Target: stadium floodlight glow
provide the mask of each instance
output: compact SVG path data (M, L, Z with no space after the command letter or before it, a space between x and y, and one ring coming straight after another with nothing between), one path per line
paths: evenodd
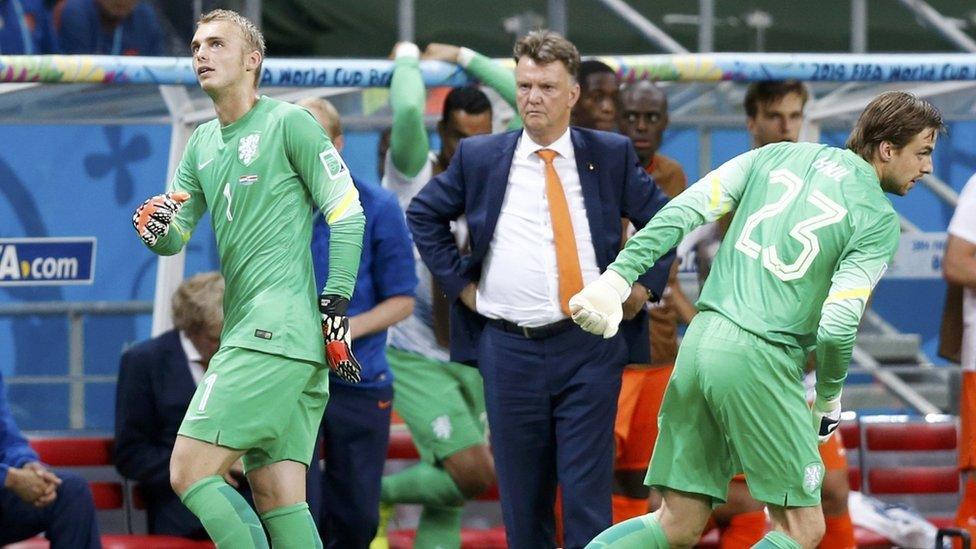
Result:
M780 79L843 82L976 81L976 53L942 54L859 54L705 53L700 54L631 55L593 57L615 68L622 80L650 79L661 81L707 82L730 81L743 82ZM0 82L89 83L113 83L167 85L196 85L196 79L189 57L142 57L78 55L0 56ZM393 61L373 59L311 59L271 58L264 62L261 84L268 86L324 87L387 87L392 75ZM426 87L470 84L468 75L456 65L438 61L423 61L420 66ZM512 66L511 58L500 61Z

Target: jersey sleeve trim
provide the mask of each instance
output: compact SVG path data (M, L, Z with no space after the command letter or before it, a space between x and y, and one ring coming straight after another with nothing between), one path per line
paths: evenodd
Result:
M847 300L862 300L866 301L870 295L872 288L865 287L860 288L838 291L829 295L825 303L829 303Z
M347 213L351 213L350 208L351 204L359 197L356 187L350 185L336 207L329 212L327 219L327 223L331 224L344 218Z

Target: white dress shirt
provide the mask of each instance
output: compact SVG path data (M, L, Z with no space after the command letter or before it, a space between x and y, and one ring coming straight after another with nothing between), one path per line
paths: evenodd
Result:
M198 385L204 376L205 371L202 365L202 358L200 354L193 344L181 329L179 335L181 346L187 358L190 372L195 384Z
M969 243L976 244L976 176L973 176L963 188L954 214L948 228L948 233ZM963 293L963 332L961 352L961 365L964 370L976 370L976 289L965 287Z
M477 311L486 317L504 319L525 327L537 327L556 322L567 317L561 310L555 245L545 187L545 164L536 152L542 149L551 149L559 153L553 163L561 181L570 212L584 284L595 281L600 275L588 221L569 128L547 148L535 143L524 130L516 146L503 202L489 250L485 258L483 274L479 283L476 297Z

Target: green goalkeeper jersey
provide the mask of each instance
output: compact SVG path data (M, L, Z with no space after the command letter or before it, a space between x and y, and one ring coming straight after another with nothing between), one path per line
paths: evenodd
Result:
M324 292L351 297L361 253L364 215L348 169L316 120L305 109L262 96L250 111L236 121L222 128L216 119L198 127L190 139L172 183L172 191L187 191L191 196L175 218L167 235L151 249L162 255L176 254L183 247L201 216L209 209L219 252L222 273L225 279L224 322L220 345L242 347L324 364L325 360L310 248L314 207L320 207L331 227L329 275Z
M851 355L858 325L870 292L884 272L897 247L900 233L899 218L882 190L874 167L851 151L810 143L777 143L738 156L706 176L663 208L648 225L633 237L610 267L631 283L689 231L734 209L736 213L697 303L700 309L718 312L746 330L775 343L817 351L818 394L827 399L838 396Z

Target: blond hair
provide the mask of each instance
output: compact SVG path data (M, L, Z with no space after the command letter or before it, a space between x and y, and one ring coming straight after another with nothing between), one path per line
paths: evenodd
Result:
M172 298L172 312L174 327L188 334L200 334L212 329L221 327L223 322L223 314L222 303L224 291L224 280L220 273L215 271L198 274L184 281L178 288Z
M265 41L262 33L252 22L235 11L223 9L215 9L201 16L197 24L198 27L203 24L214 22L223 21L231 23L238 27L245 41L246 52L258 51L261 55L262 62L258 65L255 76L255 88L260 82L263 62L266 52Z
M318 97L306 97L296 102L296 104L307 109L323 127L330 139L334 141L343 134L339 113L333 104L326 99Z

